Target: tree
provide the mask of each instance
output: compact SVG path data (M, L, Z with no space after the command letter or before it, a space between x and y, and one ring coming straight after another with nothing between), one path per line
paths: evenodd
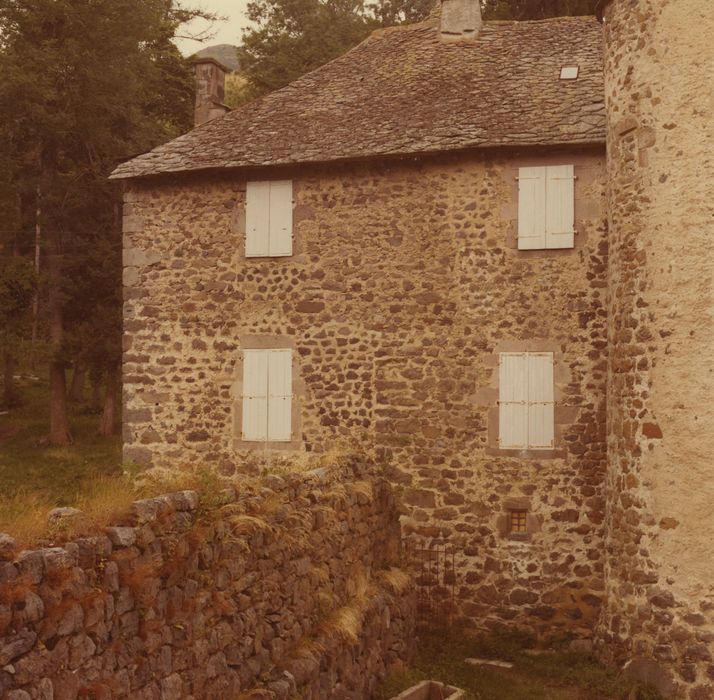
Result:
M0 348L2 348L3 374L3 384L2 405L8 408L16 407L21 401L14 379L17 356L21 350L37 281L32 265L25 259L16 256L0 258Z
M361 41L370 31L371 23L365 12L362 0L254 0L248 4L247 17L258 26L244 33L242 45L237 49L242 71L247 79L245 98L250 99L282 87L307 72L327 62Z
M0 0L0 123L4 124L0 137L10 150L12 163L9 187L23 210L18 218L33 221L33 227L23 227L25 239L37 226L42 231L43 257L47 274L46 322L49 334L50 414L50 443L60 446L71 441L67 411L65 370L71 357L72 343L82 343L82 328L89 334L98 332L96 322L77 324L76 309L83 308L90 317L104 308L104 300L112 298L118 309L119 290L117 273L97 277L87 273L99 264L90 254L104 250L104 242L117 239L116 210L119 200L118 188L107 181L107 176L119 161L179 134L190 126L193 96L191 70L171 41L179 25L195 16L213 16L180 7L175 0ZM88 276L96 283L77 305L77 290ZM114 312L112 330L102 324L103 332L115 340L120 329L119 314ZM105 365L115 367L115 353L109 353ZM119 270L118 255L112 256L113 265ZM76 264L84 256L86 266Z
M482 0L484 18L491 19L533 20L561 16L594 15L598 0Z

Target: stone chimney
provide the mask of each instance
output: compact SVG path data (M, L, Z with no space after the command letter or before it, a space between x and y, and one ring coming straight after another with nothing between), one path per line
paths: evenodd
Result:
M229 70L215 59L206 57L194 59L196 90L194 117L194 125L197 126L227 113L230 109L223 103L225 96L225 77Z
M481 10L479 0L441 0L440 39L444 41L467 41L475 39L482 24Z

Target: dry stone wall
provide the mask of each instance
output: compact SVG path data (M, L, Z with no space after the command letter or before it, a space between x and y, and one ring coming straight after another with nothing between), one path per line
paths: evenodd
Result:
M633 672L656 681L665 694L702 700L714 697L714 586L710 548L714 537L714 405L713 258L714 225L711 186L714 163L714 99L710 78L714 71L711 37L714 33L714 7L709 0L612 0L605 15L610 239L609 302L611 358L609 372L608 417L607 602L599 635L604 656L629 663Z
M393 477L402 487L407 534L423 543L448 542L456 555L455 617L486 629L513 623L545 635L563 629L588 636L604 591L602 529L604 519L607 243L604 216L604 152L580 147L577 151L485 152L383 163L232 172L131 182L125 194L125 342L124 366L126 459L167 465L182 460L208 460L230 473L243 446L236 424L241 348L290 342L295 351L299 430L290 449L303 454L328 451L338 442L355 439L395 465ZM536 453L505 452L494 441L498 351L547 349L556 355L556 444L553 451ZM576 176L576 248L562 251L517 251L516 239L518 166L574 163ZM246 259L243 254L246 179L293 178L295 202L295 256L265 260ZM530 535L526 541L507 537L503 525L509 506L528 509Z
M219 502L209 508L193 490L135 503L130 524L108 528L105 534L46 549L22 552L10 561L0 561L0 697L4 700L56 700L129 698L136 700L238 699L252 689L261 689L260 698L369 698L377 682L394 662L407 660L413 637L414 599L408 578L392 567L399 562L400 533L394 498L387 483L354 464L305 476L267 477L260 488L223 491Z

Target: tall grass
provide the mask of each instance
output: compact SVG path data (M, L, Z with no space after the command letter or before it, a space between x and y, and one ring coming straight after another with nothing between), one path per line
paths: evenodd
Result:
M57 544L74 538L98 533L105 525L125 525L132 505L135 500L188 489L201 491L202 497L202 508L209 508L220 505L219 491L224 486L216 473L205 467L198 467L193 469L153 470L134 477L126 473L120 476L94 476L88 479L72 505L81 512L74 516L50 522L47 516L57 503L47 494L19 490L12 494L0 497L0 531L10 534L16 541L19 548L28 548L46 543Z

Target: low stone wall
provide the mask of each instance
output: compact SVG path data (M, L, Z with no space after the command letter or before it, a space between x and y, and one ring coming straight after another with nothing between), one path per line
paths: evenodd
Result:
M301 475L269 476L259 486L202 497L190 490L135 503L129 525L107 528L104 534L45 549L21 552L13 561L0 562L0 696L3 700L96 698L162 699L259 697L264 698L368 698L377 681L392 664L408 657L413 636L414 600L407 576L397 568L400 536L394 500L386 482L353 465Z

